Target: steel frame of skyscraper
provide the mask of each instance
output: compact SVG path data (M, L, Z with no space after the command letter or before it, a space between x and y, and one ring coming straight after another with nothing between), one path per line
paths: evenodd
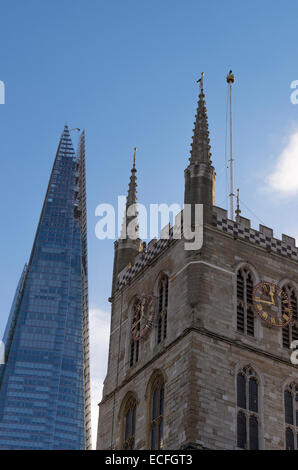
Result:
M80 189L78 201L78 209L79 221L82 237L82 245L81 249L82 257L82 298L83 320L83 346L84 368L84 395L85 417L85 434L86 450L92 450L91 419L91 406L90 383L90 370L89 347L89 318L88 295L88 263L87 240L87 218L86 195L86 175L85 152L85 131L83 130L80 136L78 151L78 157L77 162L79 165L79 185Z
M45 449L80 448L91 449L91 424L89 348L88 285L86 194L85 159L85 132L81 132L76 158L72 145L68 128L65 126L59 143L29 262L25 267L19 282L3 339L6 346L6 363L0 367L0 448L18 449L22 448ZM51 378L46 382L47 371ZM42 407L47 405L47 415ZM40 296L42 292L48 293L45 297ZM43 307L41 297L46 299ZM73 445L67 433L72 436Z

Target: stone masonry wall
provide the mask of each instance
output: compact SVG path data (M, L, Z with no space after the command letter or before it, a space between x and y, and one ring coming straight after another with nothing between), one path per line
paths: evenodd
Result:
M258 374L261 390L261 449L284 449L284 425L283 388L286 382L298 381L298 368L290 363L290 351L282 347L281 329L269 327L255 315L255 338L250 338L236 331L236 273L239 266L248 265L253 273L254 283L264 280L280 284L291 279L298 291L298 264L296 258L297 249L291 237L283 236L280 252L268 247L269 241L265 239L265 245L234 233L235 225L232 229L222 230L223 225L216 223L204 227L204 247L198 252L185 252L182 240L172 242L165 246L132 273L132 268L123 271L120 276L119 287L113 299L108 373L104 383L103 399L100 405L97 448L121 448L121 403L128 392L133 392L137 398L136 449L149 448L149 398L147 385L155 370L161 370L165 378L164 449L177 449L189 445L204 449L236 449L236 377L238 369L249 364ZM169 277L168 331L166 340L157 346L155 324L152 329L151 335L141 343L139 363L129 368L129 349L131 306L136 294L156 292L158 277L164 271ZM224 219L224 211L215 207L216 221ZM266 227L261 229L265 237L272 239ZM248 226L247 219L241 218L242 227Z

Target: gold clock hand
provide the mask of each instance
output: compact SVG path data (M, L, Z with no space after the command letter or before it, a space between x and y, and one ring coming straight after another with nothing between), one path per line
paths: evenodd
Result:
M265 300L260 299L262 298L256 297L255 299L256 301L271 305L275 305L274 302L267 301Z
M275 290L275 286L271 285L270 286L270 291L269 296L270 294L272 304L275 305L274 298Z
M133 322L133 327L137 326L140 322L141 320L141 318L137 320L138 321Z

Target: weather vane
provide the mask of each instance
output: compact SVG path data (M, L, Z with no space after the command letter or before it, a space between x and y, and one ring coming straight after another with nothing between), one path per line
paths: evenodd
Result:
M203 82L204 72L201 73L201 78L197 80L197 83L200 83L200 87L202 91L203 89Z
M133 163L133 168L135 168L135 164L136 156L137 147L134 147Z

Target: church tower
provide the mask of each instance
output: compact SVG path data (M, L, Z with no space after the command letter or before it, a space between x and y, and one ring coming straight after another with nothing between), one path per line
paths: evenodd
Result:
M184 240L175 238L171 227L169 239L152 240L143 251L138 251L136 242L131 251L121 252L121 263L119 247L120 240L116 243L113 288L111 300L111 325L108 369L99 410L97 449L297 449L298 425L298 369L292 360L292 342L298 339L298 250L292 237L283 234L281 241L273 236L273 229L260 225L258 230L251 228L251 221L241 216L239 206L236 221L228 219L227 211L214 205L214 191L215 173L212 167L205 96L201 79L199 100L190 159L185 172L185 204L204 204L203 246L198 250L185 250ZM131 247L132 240L121 241L122 247Z

